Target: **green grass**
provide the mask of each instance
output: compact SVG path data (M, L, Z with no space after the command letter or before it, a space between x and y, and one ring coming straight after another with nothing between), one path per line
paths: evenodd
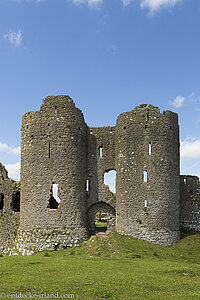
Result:
M95 222L95 226L99 228L102 228L107 227L107 222Z
M0 257L0 292L3 291L8 294L15 293L47 293L74 294L76 299L177 299L200 299L200 234L186 236L175 245L171 247L163 247L120 235L112 231L110 234L99 234L95 237L91 237L83 246L60 251L40 253L33 256L8 256Z

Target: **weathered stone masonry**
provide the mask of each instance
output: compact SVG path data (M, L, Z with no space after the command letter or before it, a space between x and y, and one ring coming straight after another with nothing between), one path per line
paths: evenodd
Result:
M76 245L79 241L95 231L95 213L103 209L108 215L108 229L116 228L119 233L146 240L150 242L166 246L176 243L180 237L180 226L187 229L200 230L199 216L200 204L200 186L198 178L193 176L180 176L179 163L179 130L177 114L169 111L161 113L158 107L142 105L129 112L121 114L117 119L116 126L106 127L88 127L81 112L69 96L52 96L45 99L39 111L29 112L23 115L22 124L21 157L21 170L20 213L16 203L19 199L19 187L13 180L8 179L6 170L1 165L0 194L0 222L1 226L0 241L1 249L8 247L15 241L15 245L19 251L26 254L31 251L51 250ZM114 195L104 183L104 173L114 169L117 173L116 184L116 206ZM57 193L60 203L56 201L54 188L57 187ZM13 210L13 199L15 199L15 206Z
M7 247L11 246L15 239L19 225L20 211L20 188L18 183L13 180L8 178L7 172L4 166L0 163L0 251Z

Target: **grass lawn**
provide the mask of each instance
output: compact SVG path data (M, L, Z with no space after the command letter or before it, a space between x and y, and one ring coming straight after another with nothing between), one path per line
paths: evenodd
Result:
M107 227L107 222L95 222L95 226L99 228L102 228Z
M40 253L33 256L5 256L0 258L0 292L10 293L37 294L45 293L74 294L75 299L182 299L200 299L200 234L186 236L175 245L171 247L163 247L150 244L146 242L127 237L112 232L108 234L103 233L91 238L83 246L70 249L44 253ZM39 296L33 299L40 299Z

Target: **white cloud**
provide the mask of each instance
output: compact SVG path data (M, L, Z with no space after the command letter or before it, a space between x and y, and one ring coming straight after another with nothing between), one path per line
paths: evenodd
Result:
M5 143L1 143L0 141L0 152L3 152L9 154L16 155L20 155L20 147L9 146Z
M79 5L79 4L83 4L85 3L89 5L91 7L96 7L96 8L100 6L103 2L103 0L72 0L73 3Z
M20 179L20 163L15 163L17 164L9 164L5 165L6 169L8 171L8 175L10 179L11 178L17 181L21 180Z
M180 145L180 155L182 160L191 159L193 159L200 158L200 139L192 138L188 138L181 142Z
M172 7L173 7L177 4L183 1L184 0L140 0L140 5L141 9L145 9L145 8L149 9L149 13L152 14L153 14L157 11L163 8Z
M133 0L121 0L123 4L125 7L129 5L130 5Z
M181 96L177 96L172 102L171 104L176 108L179 108L183 106L185 99L185 98Z
M17 47L21 45L22 39L22 32L20 28L17 32L13 31L10 31L10 32L3 35L4 40L5 39L8 39L11 44Z

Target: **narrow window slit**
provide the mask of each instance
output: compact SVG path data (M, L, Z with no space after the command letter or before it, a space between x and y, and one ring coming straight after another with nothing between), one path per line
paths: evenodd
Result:
M102 158L103 152L103 147L101 147L100 146L99 151L100 158Z
M146 209L148 205L148 201L146 200L145 200L144 206Z
M147 171L144 171L143 174L143 178L144 182L147 182L147 178L148 176Z
M4 194L0 194L0 210L3 210L4 204Z
M55 107L55 116L57 116L58 110L57 112L57 107Z
M149 120L149 110L147 108L146 121L147 123Z
M49 141L48 150L48 155L50 160L51 156L51 152L50 154L51 150L51 145Z
M150 141L149 143L149 155L153 154L152 153L152 146Z
M86 181L86 192L89 192L90 188L90 183L88 179Z

